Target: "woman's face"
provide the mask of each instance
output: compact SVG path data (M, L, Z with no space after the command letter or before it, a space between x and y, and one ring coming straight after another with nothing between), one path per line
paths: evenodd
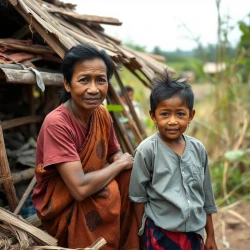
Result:
M87 60L83 60L76 63L74 72L71 81L71 85L65 84L66 90L71 93L71 97L75 107L78 109L82 109L91 111L97 108L103 102L106 97L108 88L107 69L106 65L102 59L97 58L95 59Z

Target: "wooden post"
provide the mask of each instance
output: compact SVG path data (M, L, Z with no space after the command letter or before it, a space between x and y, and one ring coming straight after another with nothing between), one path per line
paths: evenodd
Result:
M114 73L114 74L118 83L120 87L122 92L123 92L124 96L125 97L130 110L130 112L140 133L141 140L146 137L146 133L144 128L143 128L142 124L137 115L134 109L133 105L128 96L121 79L116 70Z
M0 177L2 178L4 189L5 189L6 197L10 207L10 210L13 212L17 206L18 202L17 203L16 191L13 182L10 170L6 152L3 134L2 126L0 120Z

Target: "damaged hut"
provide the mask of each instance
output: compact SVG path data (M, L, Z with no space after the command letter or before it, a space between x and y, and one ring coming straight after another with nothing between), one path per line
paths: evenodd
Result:
M125 90L123 80L118 69L124 67L132 74L137 77L145 88L152 88L150 81L157 73L161 73L165 69L164 64L156 60L154 56L133 50L125 46L117 39L106 34L102 24L121 25L120 21L116 18L79 14L74 11L75 5L63 3L56 0L0 0L0 19L1 23L0 40L0 163L0 206L11 211L10 217L21 213L24 218L35 226L40 224L37 220L33 221L29 215L34 213L29 197L36 181L34 177L36 138L43 119L49 112L60 104L58 93L63 84L63 78L60 72L60 67L65 51L78 44L89 42L106 51L111 57L117 68L114 75L114 79L117 83L121 92L123 92L128 104L132 118L124 108L121 114L126 117L134 137L138 143L145 137L146 133ZM129 139L115 112L110 111L113 119L117 136L123 151L133 153L134 148ZM108 89L107 105L117 104L123 105L117 92L112 83ZM48 245L57 244L53 240ZM3 233L0 229L0 238ZM1 216L0 220L4 220Z

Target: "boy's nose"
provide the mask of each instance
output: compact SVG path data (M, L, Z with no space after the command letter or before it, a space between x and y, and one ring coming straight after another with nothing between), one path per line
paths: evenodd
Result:
M169 125L174 124L174 125L178 123L177 122L176 120L173 116L171 117L170 118L168 122Z

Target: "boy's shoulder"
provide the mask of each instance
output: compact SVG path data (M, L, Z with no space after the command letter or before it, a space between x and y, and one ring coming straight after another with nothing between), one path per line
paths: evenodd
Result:
M186 141L187 142L191 145L196 148L200 148L201 149L206 150L204 145L201 141L196 138L193 137L185 134L183 134L184 137Z
M138 145L137 150L141 150L141 151L153 148L155 144L158 139L158 136L156 132L155 134L154 134L150 136L145 139Z

